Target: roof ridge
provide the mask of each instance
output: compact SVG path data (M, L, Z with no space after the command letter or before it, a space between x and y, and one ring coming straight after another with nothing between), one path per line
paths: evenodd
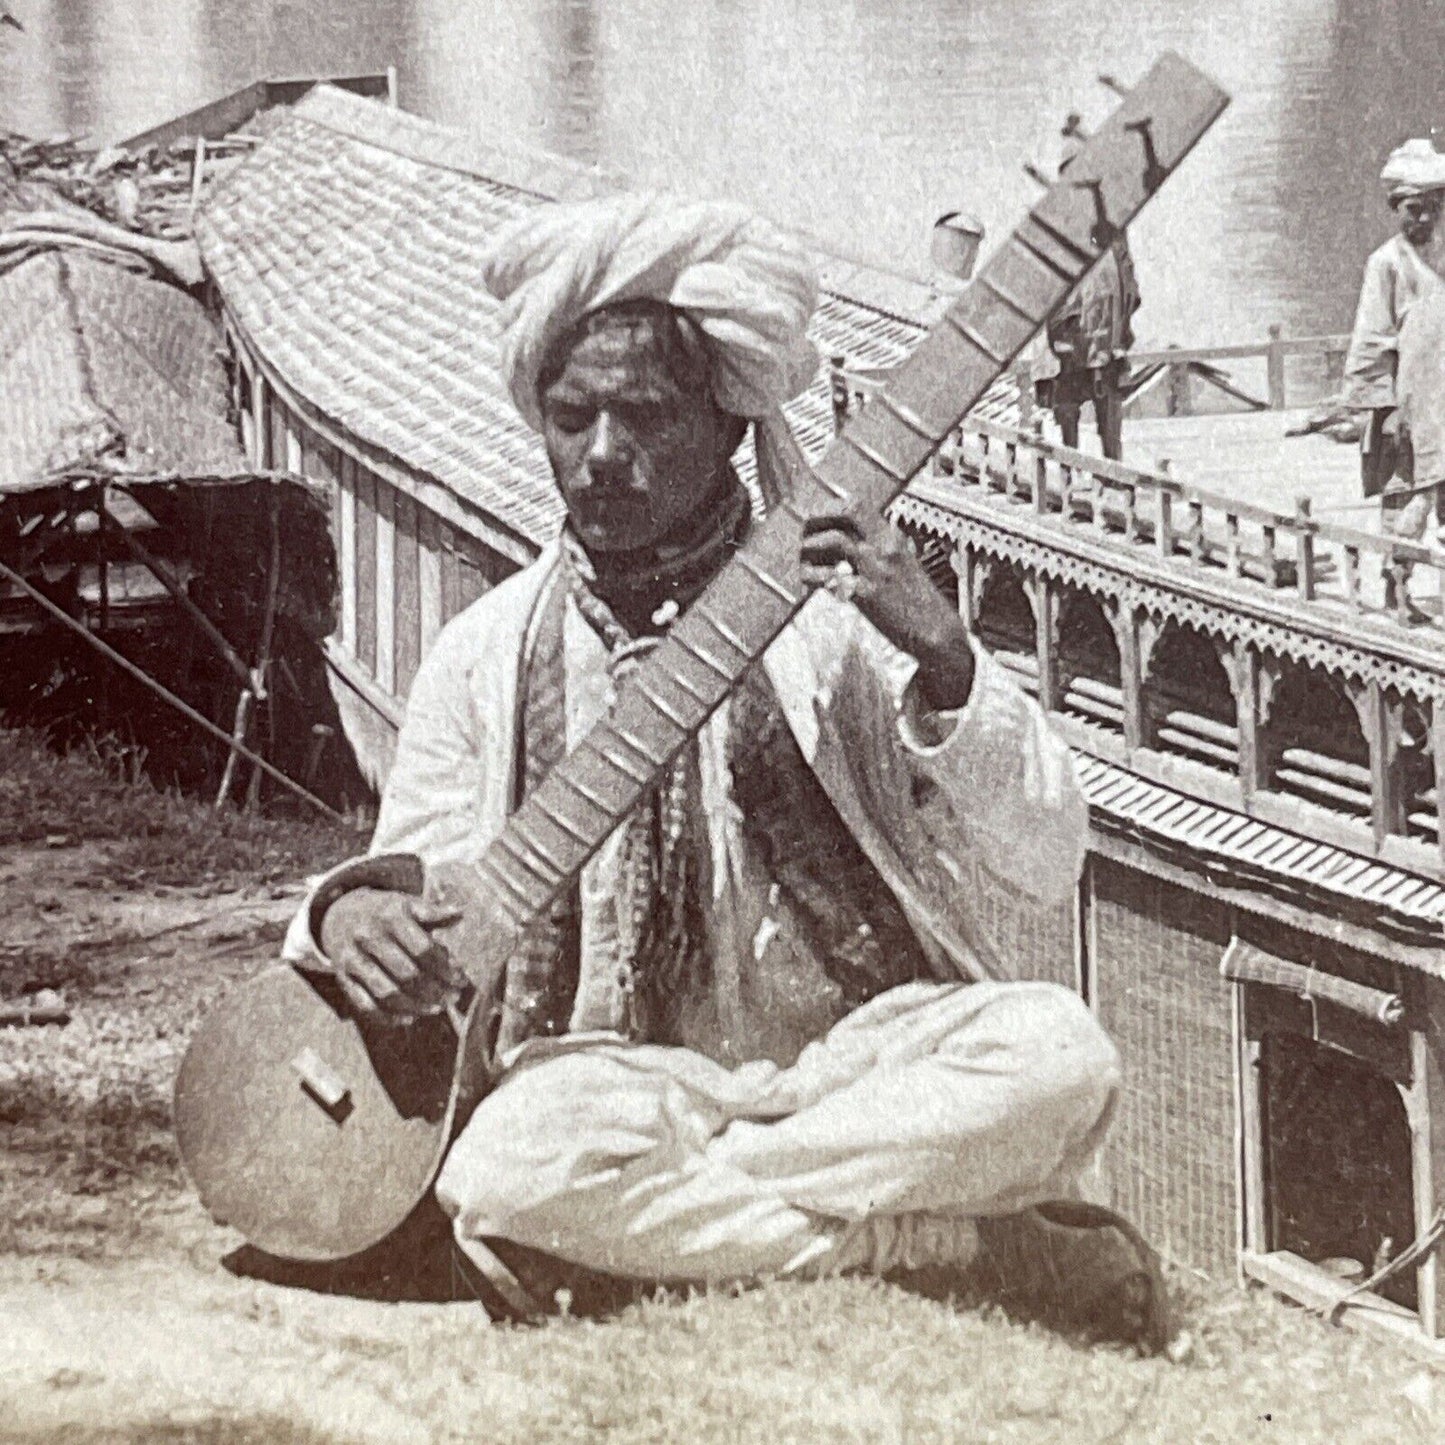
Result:
M80 298L72 281L71 262L62 249L57 248L58 270L58 290L70 327L75 349L77 366L86 398L95 409L111 433L110 445L125 451L128 445L128 438L119 418L102 397L97 383L89 344L81 317Z
M451 170L550 200L582 199L626 188L630 178L607 168L594 166L508 138L504 145L480 141L455 127L446 126L380 101L355 95L332 85L321 83L293 107L293 114L351 138L421 164Z
M423 165L447 169L549 200L578 200L629 188L633 179L618 169L588 164L508 137L498 142L483 142L453 127L328 84L317 85L291 109L299 118ZM949 291L910 274L829 251L823 239L798 227L786 227L818 265L822 289L910 325L925 326L950 296Z

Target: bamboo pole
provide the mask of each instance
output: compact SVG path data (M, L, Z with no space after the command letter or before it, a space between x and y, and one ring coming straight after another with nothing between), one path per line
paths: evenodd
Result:
M234 743L226 732L168 689L125 656L95 636L83 625L3 561L0 561L0 573L64 625L75 631L97 650L200 727L229 746L233 746L249 761L294 793L343 825L348 819L252 750Z
M269 729L274 718L269 703L268 677L278 604L281 566L281 543L278 493L273 483L270 500L269 517L271 539L267 595L252 689L258 701L267 703L268 737L274 745L274 738ZM253 771L248 787L247 808L254 808L259 802L260 772Z
M106 507L103 501L95 507L102 526L116 533L133 556L157 578L186 614L212 642L244 686L249 684L250 674L243 660L216 626L191 598L163 561L150 552Z

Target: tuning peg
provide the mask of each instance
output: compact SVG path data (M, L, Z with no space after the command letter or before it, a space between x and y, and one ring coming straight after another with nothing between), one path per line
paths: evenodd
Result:
M1167 171L1160 162L1152 133L1152 120L1148 116L1141 119L1125 123L1125 128L1139 136L1144 152L1145 167L1144 182L1146 189L1151 192L1159 187L1167 176Z
M1077 112L1070 112L1066 118L1060 132L1063 137L1071 139L1076 139L1082 142L1088 140L1089 132L1083 128L1081 115Z
M1119 81L1111 74L1102 73L1097 76L1097 81L1122 99L1126 99L1129 93L1128 89L1121 85Z
M1073 182L1075 189L1087 190L1091 195L1095 209L1095 218L1091 233L1091 238L1096 247L1102 250L1108 247L1114 240L1119 232L1109 218L1102 190L1102 182L1097 179L1081 179Z

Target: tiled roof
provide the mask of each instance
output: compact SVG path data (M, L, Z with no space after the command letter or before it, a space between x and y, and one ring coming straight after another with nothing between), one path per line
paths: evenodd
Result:
M1439 943L1445 936L1445 886L1395 867L1302 836L1146 780L1124 768L1084 753L1076 753L1079 775L1091 807L1115 827L1153 842L1182 847L1193 866L1218 866L1243 881L1281 882L1337 913L1367 915L1372 922Z
M481 147L453 132L380 104L319 86L207 200L196 220L203 256L233 316L266 365L310 404L366 444L437 481L536 545L549 538L562 515L540 443L515 413L498 373L496 305L477 280L477 259L496 228L531 205L615 188L619 180L553 156L511 148ZM870 370L898 364L921 336L937 297L922 285L835 260L824 260L825 295L812 327L823 355L844 354L852 366ZM806 451L816 456L832 432L826 371L789 411ZM1008 406L1007 385L994 397L994 406Z
M46 250L0 274L0 493L30 490L99 461L116 470L134 474L226 474L243 470L243 457L227 419L227 384L216 330L199 304L178 289L75 250Z

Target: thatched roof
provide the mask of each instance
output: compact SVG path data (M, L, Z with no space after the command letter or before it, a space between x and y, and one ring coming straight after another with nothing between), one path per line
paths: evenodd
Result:
M0 275L0 494L42 487L67 474L101 465L124 474L228 474L245 470L244 458L227 416L227 382L216 330L201 305L181 290L77 250L53 249L37 253Z
M320 86L210 196L197 216L196 234L227 309L274 377L335 424L415 474L436 481L533 545L548 539L560 522L561 510L540 443L515 413L499 375L496 305L478 282L478 258L498 227L526 208L614 187L617 180L560 158L511 147L488 147L395 109ZM941 298L922 285L822 257L825 294L812 328L823 355L843 355L859 369L892 367L915 345ZM826 375L789 412L807 450L819 452L833 428Z

